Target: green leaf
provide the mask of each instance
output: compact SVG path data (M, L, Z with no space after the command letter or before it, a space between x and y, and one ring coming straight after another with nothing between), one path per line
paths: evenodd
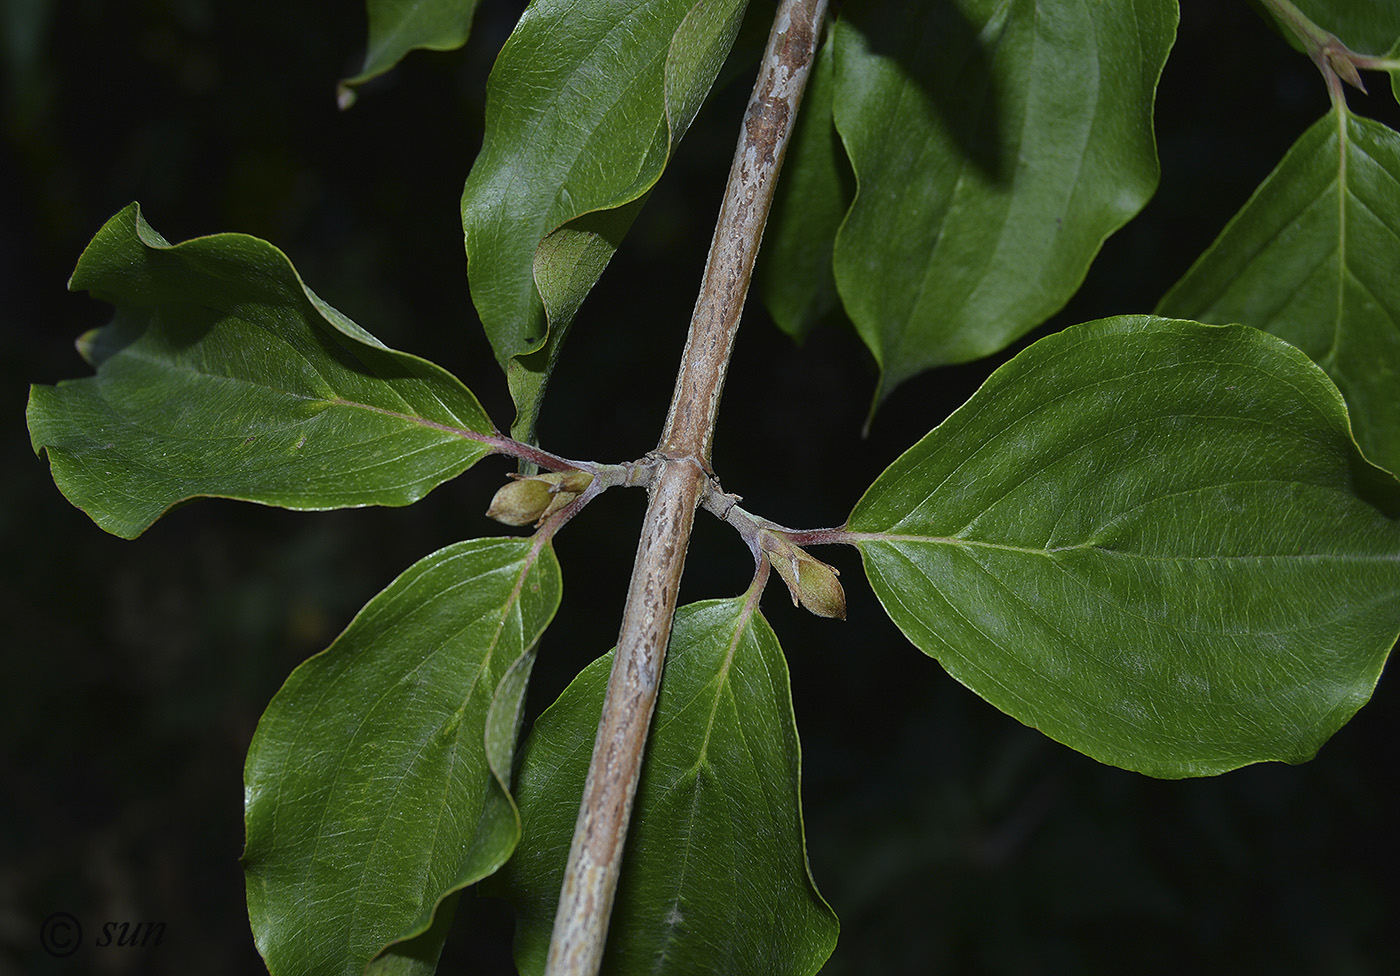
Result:
M708 93L741 24L747 0L535 0L502 49L488 83L483 146L467 180L461 205L473 298L500 365L507 372L517 408L514 436L531 441L540 400L560 344L584 295L591 289Z
M295 670L264 713L250 747L245 771L246 871L249 912L259 949L273 974L359 974L390 943L423 935L443 897L492 873L509 857L520 836L519 816L507 790L520 710L536 641L559 605L561 586L553 551L539 539L481 539L450 545L415 564L368 604L333 645ZM437 958L444 926L427 940L400 946L378 964L385 972L414 972Z
M858 503L849 521L877 597L906 636L964 684L1006 713L1101 761L1161 777L1208 775L1262 760L1304 761L1369 698L1400 626L1400 484L1362 459L1350 437L1344 402L1323 372L1287 343L1254 329L1127 316L1078 326L1037 342L993 374L970 400L887 469Z
M285 255L263 240L225 233L172 246L149 226L134 203L106 223L83 254L70 284L118 307L112 325L83 336L78 348L97 369L96 376L32 388L27 415L34 450L47 450L54 479L61 491L105 530L129 538L139 535L175 503L197 496L220 496L297 509L409 504L491 452L480 438L495 431L475 397L449 373L417 357L390 350L306 288Z
M443 51L456 49L466 43L478 0L365 0L368 19L368 41L366 54L360 73L339 83L339 100L341 108L348 108L354 103L358 86L389 71L412 49L425 49Z
M517 406L517 416L512 426L516 437L527 442L534 442L539 413L548 380L556 364L574 317L629 229L645 200L644 196L618 208L583 215L545 237L537 248L534 264L536 286L550 318L544 346L536 351L515 357L506 364L506 377L512 400Z
M1347 401L1358 442L1370 458L1393 471L1400 471L1400 291L1400 134L1376 122L1334 110L1305 132L1212 245L1161 301L1158 312L1214 323L1236 322L1267 330L1299 347L1326 370Z
M1077 289L1104 240L1139 211L1155 190L1159 174L1152 128L1154 90L1176 30L1177 6L1172 0L1096 3L1065 0L1007 3L996 0L928 0L899 4L869 1L845 4L835 32L835 121L856 174L858 193L834 244L834 275L847 312L882 370L877 402L908 377L933 366L976 359L1001 349L1056 312Z
M829 34L813 67L783 169L755 275L766 306L779 328L800 342L820 318L837 305L838 299L831 263L834 240L851 198L848 169L832 119L834 84L833 42Z
M364 976L435 976L440 956L458 907L460 892L453 892L440 900L429 929L420 935L390 945L364 969Z
M742 598L688 605L677 612L628 837L628 846L609 931L604 973L772 975L816 972L835 947L837 919L818 893L807 866L800 801L800 754L785 661L777 639L752 602ZM528 842L497 878L519 911L515 956L522 973L541 973L613 654L590 664L536 723L523 748L517 793Z

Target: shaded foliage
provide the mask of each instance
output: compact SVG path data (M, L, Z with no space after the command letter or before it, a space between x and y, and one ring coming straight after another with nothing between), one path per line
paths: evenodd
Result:
M92 229L135 196L173 240L228 227L279 241L321 293L398 348L434 354L482 396L492 416L509 417L509 401L467 301L454 203L476 141L485 68L521 4L483 3L468 59L419 56L364 96L349 117L334 114L333 81L355 70L364 29L337 4L90 3L42 36L6 91L6 165L26 191L2 219L7 295L21 348L4 366L9 391L0 519L9 569L2 591L13 702L5 718L5 859L22 942L11 950L28 972L57 971L28 936L49 911L168 919L171 932L144 972L245 972L259 966L248 936L238 869L240 766L256 717L293 665L323 646L399 568L453 540L488 533L483 482L448 488L408 513L362 510L307 518L222 504L184 509L146 535L141 553L103 537L55 495L19 424L24 383L72 374L68 336L105 321L109 310L59 289ZM1388 688L1307 767L1254 769L1209 783L1154 784L1060 750L976 701L915 655L864 592L851 598L863 639L800 619L770 595L792 663L814 872L844 923L831 971L1170 971L1186 965L1316 971L1394 958L1399 873L1383 783L1394 779L1395 697ZM1119 235L1056 325L1151 304L1182 271L1160 256L1197 254L1325 103L1312 68L1233 5L1189 5L1159 103L1162 189L1143 217ZM887 461L965 398L990 364L948 369L909 382L890 398L869 441L856 442L874 373L853 337L821 329L798 351L765 325L755 302L740 343L717 439L717 466L750 507L806 525L836 522ZM743 83L704 111L577 326L592 332L559 367L552 402L542 420L553 448L567 455L636 456L652 445L689 309ZM634 526L640 498L609 496L558 541L562 561L593 560L568 583L559 620L575 637L545 644L530 700L534 713L612 639L631 545L610 546L619 525ZM744 559L725 528L702 525L685 588L696 599L744 586ZM449 942L447 966L507 967L508 917L487 907ZM640 377L637 402L581 396L605 366ZM656 322L655 342L635 349L621 339L638 314Z

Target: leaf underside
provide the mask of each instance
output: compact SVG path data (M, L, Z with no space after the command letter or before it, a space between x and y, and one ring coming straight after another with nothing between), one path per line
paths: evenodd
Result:
M136 537L173 505L196 496L226 497L297 509L410 504L490 452L477 436L495 431L474 395L449 373L422 359L389 349L307 289L284 254L263 240L225 233L171 246L147 224L134 203L105 224L81 258L70 285L116 305L113 323L80 339L79 349L98 370L93 377L32 387L27 416L34 450L47 452L54 480L65 496L107 531L126 538Z
M1393 471L1400 471L1400 206L1400 132L1336 108L1306 131L1204 254L1159 303L1159 313L1214 323L1241 323L1271 332L1299 347L1326 370L1346 398L1358 443L1371 459Z
M807 867L800 803L800 753L783 653L767 623L743 597L684 606L677 613L629 832L627 852L610 925L604 973L741 974L770 975L815 973L835 947L837 920L816 889ZM517 794L528 842L494 880L519 911L515 957L522 973L541 973L613 653L590 664L536 723L523 747Z
M886 470L857 505L850 519L875 593L904 634L963 683L1006 713L1103 762L1163 777L1209 775L1261 760L1304 761L1369 698L1400 625L1400 486L1361 457L1349 435L1345 405L1325 375L1295 348L1258 330L1126 316L1078 326L1042 340L999 369L969 401Z
M454 544L419 561L373 599L330 647L295 670L261 718L245 766L246 873L249 914L259 949L274 976L357 975L389 944L408 939L376 963L379 972L416 972L435 964L447 926L440 921L423 940L442 898L492 873L509 857L520 836L519 819L508 789L520 708L536 642L558 606L562 586L552 550L527 539L482 539Z

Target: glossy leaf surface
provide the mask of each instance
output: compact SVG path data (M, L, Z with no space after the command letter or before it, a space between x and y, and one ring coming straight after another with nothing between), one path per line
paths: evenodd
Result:
M409 504L487 455L488 448L473 436L494 431L474 395L449 373L423 359L389 349L308 290L284 254L263 240L225 233L172 246L149 226L134 203L106 224L83 254L70 285L117 306L113 324L82 337L78 347L98 371L93 377L32 388L27 417L34 449L46 451L59 490L108 532L134 538L176 503L197 496L220 496L297 509Z
M1076 291L1105 238L1138 212L1156 188L1158 172L1151 118L1156 86L1176 29L1177 7L1171 0L1085 4L1076 0L929 0L896 4L863 0L845 5L836 27L834 119L857 177L858 192L834 245L834 275L847 312L883 371L879 398L909 377L932 366L971 360L997 351L1050 316Z
M508 787L521 704L536 642L558 606L562 587L553 551L531 539L483 539L455 544L419 561L372 600L329 648L297 668L269 705L252 740L245 769L246 871L249 911L257 943L273 975L358 974L388 944L420 935L429 928L440 898L493 872L509 857L519 838L519 821ZM428 945L408 943L377 964L391 973L436 957L443 932Z
M1362 459L1349 435L1344 404L1325 374L1293 347L1258 330L1132 316L1076 326L1034 344L994 374L964 406L891 465L862 498L849 519L877 597L906 636L968 687L1013 717L1098 760L1164 778L1212 774L1262 760L1304 761L1368 699L1400 627L1400 485Z
M462 46L468 38L473 16L479 0L366 0L368 35L366 55L360 71L356 76L343 80L340 85L340 104L343 109L353 104L358 86L391 70L406 54L415 49L452 50Z
M744 597L684 606L677 613L628 838L628 846L611 923L603 973L775 975L816 972L835 947L837 920L816 890L807 868L800 802L800 753L784 657L773 632ZM588 666L536 723L523 748L518 794L527 842L498 877L519 913L515 952L521 973L541 973L612 658L611 652Z
M1400 134L1379 123L1334 111L1309 128L1206 252L1162 300L1158 311L1212 323L1241 323L1272 332L1302 349L1326 370L1346 398L1357 440L1371 459L1394 471L1400 471Z
M529 7L499 55L488 84L484 143L463 190L462 214L473 299L501 367L506 370L517 407L516 437L531 439L542 392L576 308L597 279L708 93L741 24L747 0L538 0Z

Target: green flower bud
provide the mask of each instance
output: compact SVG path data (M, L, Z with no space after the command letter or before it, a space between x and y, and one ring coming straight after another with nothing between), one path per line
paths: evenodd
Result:
M496 492L486 515L507 525L520 526L539 523L571 502L592 483L593 475L580 469L566 472L554 472L529 476L509 475L513 480Z
M840 572L833 567L809 556L799 548L801 555L798 564L798 588L801 604L814 614L823 618L846 619L846 601L843 589L837 578Z
M541 518L555 497L548 484L531 478L510 481L496 492L486 513L488 517L508 525L521 526L532 524Z
M792 544L786 537L764 529L759 536L759 545L786 584L795 606L801 605L817 616L845 620L846 606L844 591L836 577L840 574L835 568L811 556L804 550Z

